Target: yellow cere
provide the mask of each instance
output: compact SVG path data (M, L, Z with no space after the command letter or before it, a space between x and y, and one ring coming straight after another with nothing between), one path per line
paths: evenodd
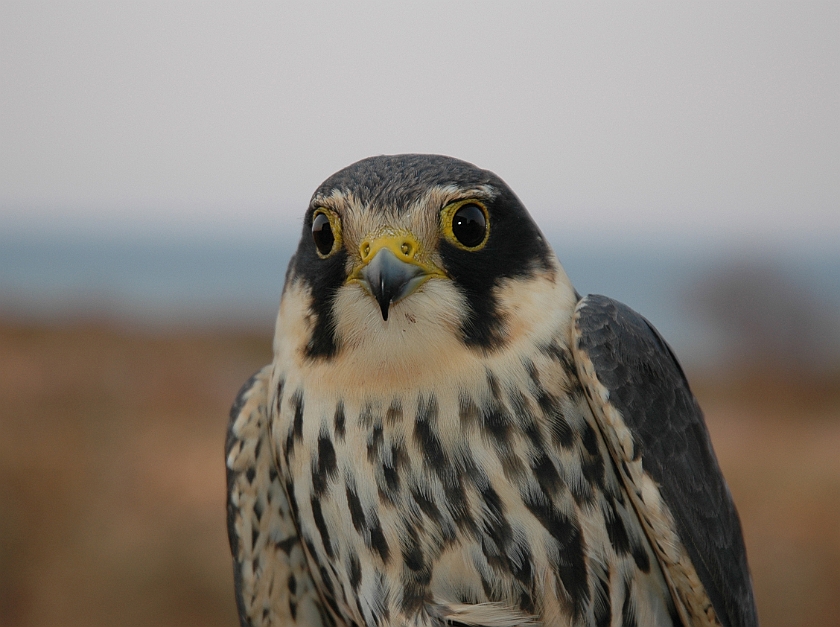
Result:
M428 278L437 277L442 278L448 276L437 265L428 259L428 255L417 239L410 231L402 229L398 230L389 229L370 235L362 240L359 246L359 252L362 262L356 266L348 277L348 281L358 279L363 268L383 249L387 249L403 262L417 266L423 269Z
M413 263L417 254L420 252L420 245L414 236L409 231L401 231L375 237L369 237L364 239L360 246L360 253L363 262L367 262L373 258L381 249L386 248L390 250L398 259L409 263Z

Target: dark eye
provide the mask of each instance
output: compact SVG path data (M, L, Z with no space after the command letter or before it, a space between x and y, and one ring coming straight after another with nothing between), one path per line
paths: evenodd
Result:
M324 256L328 255L332 250L335 240L330 221L326 214L322 213L318 213L313 220L312 225L312 231L313 239L318 250Z
M486 218L483 210L477 204L465 204L456 211L452 219L452 232L455 238L464 246L470 248L477 246L483 242L486 234Z

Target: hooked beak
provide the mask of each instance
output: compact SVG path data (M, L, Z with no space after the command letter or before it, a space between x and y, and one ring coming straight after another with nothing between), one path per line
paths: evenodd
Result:
M398 302L414 291L423 282L428 278L420 267L400 261L388 248L384 248L360 271L365 285L379 304L383 319L387 321L390 304Z
M442 277L446 276L434 263L421 261L424 256L417 240L410 233L401 233L395 235L391 234L373 239L366 239L360 246L362 264L353 270L348 281L358 281L377 301L384 321L388 320L389 308L414 292L431 277Z

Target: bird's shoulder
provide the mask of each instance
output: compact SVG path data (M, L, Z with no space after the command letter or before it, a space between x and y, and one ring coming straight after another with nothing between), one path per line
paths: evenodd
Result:
M575 311L572 348L577 370L591 407L626 488L656 552L683 615L692 624L755 625L757 620L739 518L715 455L701 409L671 348L647 320L625 305L604 296L589 296L581 300Z

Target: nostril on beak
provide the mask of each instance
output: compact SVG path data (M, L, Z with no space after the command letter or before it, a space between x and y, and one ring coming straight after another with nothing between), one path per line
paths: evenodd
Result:
M401 244L401 250L402 254L406 257L410 257L413 251L413 247L412 246L409 242L405 241Z

